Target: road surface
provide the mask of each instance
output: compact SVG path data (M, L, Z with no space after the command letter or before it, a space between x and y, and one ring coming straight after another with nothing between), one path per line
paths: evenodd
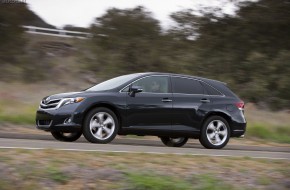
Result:
M290 147L270 147L248 146L232 145L229 143L224 149L218 150L213 150L205 149L197 143L189 143L183 147L179 148L169 147L164 146L160 141L139 139L128 139L120 138L116 139L109 144L94 144L86 142L85 139L82 138L76 142L70 143L63 142L59 142L55 140L50 136L46 135L30 135L6 134L0 133L0 149L20 148L21 149L50 149L70 151L89 151L110 152L139 153L162 154L196 155L208 156L229 157L248 157L255 158L278 159L283 159L290 160Z

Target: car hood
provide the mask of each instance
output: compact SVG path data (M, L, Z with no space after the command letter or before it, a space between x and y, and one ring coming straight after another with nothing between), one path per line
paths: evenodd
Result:
M93 91L95 92L89 91L82 91L78 92L71 92L56 94L45 97L44 99L48 98L51 99L55 99L68 98L83 97L90 97L96 95L96 93L102 93L102 91L97 91L99 92Z

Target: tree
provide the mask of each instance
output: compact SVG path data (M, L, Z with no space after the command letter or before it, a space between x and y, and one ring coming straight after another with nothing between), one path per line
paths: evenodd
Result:
M23 22L22 18L19 15L21 12L26 6L26 4L20 4L12 5L8 4L4 4L0 6L0 59L0 63L4 64L6 62L11 62L9 63L15 62L16 57L13 55L21 53L23 50L24 45L25 41L22 36L22 35L24 31L21 25Z
M73 25L66 25L62 28L65 30L73 31L82 32L89 32L89 28L82 27L78 27Z
M159 56L162 49L162 40L161 29L157 20L153 19L150 12L146 11L143 7L135 7L137 8L123 10L114 8L108 10L106 14L96 19L95 23L90 27L93 34L93 43L92 41L93 48L96 53L99 65L97 67L104 71L105 70L111 73L119 74L131 72L138 72L152 70L158 70L163 67ZM91 67L96 67L95 63Z
M284 102L283 106L290 99L287 92L290 88L289 72L287 68L289 62L290 38L290 5L289 1L283 0L262 0L257 2L245 3L240 4L240 9L235 16L223 15L222 17L209 13L198 16L194 15L190 9L172 14L171 17L177 22L177 27L173 28L170 33L187 44L183 50L184 57L190 52L195 55L195 59L191 60L186 60L189 66L192 70L201 69L200 74L228 82L233 88L247 100L257 102L266 101L274 97ZM189 39L194 35L196 39ZM191 44L189 49L188 47L189 42Z
M39 77L42 72L34 72L39 66L39 58L31 55L33 51L29 51L27 46L28 42L28 38L23 34L25 34L24 29L21 25L30 25L42 27L55 28L45 22L33 12L29 9L26 3L8 4L3 3L0 7L0 58L1 72L0 79L5 80L17 79L34 80L35 78L39 79Z

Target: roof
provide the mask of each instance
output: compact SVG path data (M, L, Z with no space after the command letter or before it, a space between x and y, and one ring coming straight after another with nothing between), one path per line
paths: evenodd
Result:
M135 74L140 74L141 76L144 75L142 76L151 75L169 75L174 76L185 77L197 79L201 80L206 81L216 82L226 84L225 82L220 81L212 79L205 78L201 77L188 75L184 74L169 73L157 72L145 72L143 73L137 73Z

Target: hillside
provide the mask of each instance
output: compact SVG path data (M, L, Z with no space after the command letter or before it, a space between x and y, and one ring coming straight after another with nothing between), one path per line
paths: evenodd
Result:
M92 33L92 38L85 40L55 38L44 36L28 35L18 26L24 24L50 27L43 20L29 10L27 4L21 4L16 6L6 5L0 11L0 61L2 72L0 76L0 80L8 82L22 81L28 84L32 82L51 82L64 83L75 80L87 80L94 82L96 78L104 79L119 75L137 72L153 71L182 73L220 80L227 83L245 102L253 102L261 108L269 108L273 110L289 109L290 101L290 40L289 36L290 30L290 4L283 0L263 0L256 2L240 4L240 9L235 16L224 15L219 17L207 12L200 16L194 15L191 10L183 10L172 14L171 17L177 25L164 32L158 20L144 7L137 7L129 9L123 9L111 8L103 15L97 18L90 28L86 29L70 26L66 26L67 29L86 31ZM194 34L199 34L194 40L190 37Z
M26 3L19 3L15 4L3 3L0 7L0 22L2 26L1 27L4 25L14 24L29 25L41 27L50 28L54 28L56 27L47 23L30 9Z

